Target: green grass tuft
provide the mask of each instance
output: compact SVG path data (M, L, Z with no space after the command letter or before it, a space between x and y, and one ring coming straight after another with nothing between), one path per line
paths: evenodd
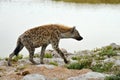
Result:
M67 66L68 69L76 69L89 68L91 66L92 60L93 59L80 59L82 60L78 60L78 62L69 64Z
M110 72L112 68L114 63L110 62L108 63L103 63L105 64L100 63L96 63L96 65L91 66L91 68L93 71L100 72Z
M114 75L110 76L106 76L104 80L120 80L120 76Z
M44 56L44 58L53 58L52 54L48 53L47 52Z
M103 48L102 48L100 52L99 53L100 56L105 56L105 55L109 57L114 56L118 55L117 54L115 50L112 50L114 49L110 46L108 46Z
M17 62L18 60L23 58L23 56L24 55L20 54L17 56L13 57L12 61L13 61Z
M56 66L58 66L58 63L56 62L49 62L49 64Z

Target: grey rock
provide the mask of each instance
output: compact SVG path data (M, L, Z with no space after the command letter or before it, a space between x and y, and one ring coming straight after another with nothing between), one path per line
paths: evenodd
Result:
M120 53L117 53L118 56L120 56Z
M120 60L116 60L115 62L115 66L116 65L120 66Z
M115 43L111 43L110 46L112 46L113 49L120 49L120 45L118 45Z
M25 76L24 75L23 79L20 80L47 80L45 77L45 76L38 74L30 74Z
M76 52L76 55L83 56L92 56L90 55L95 53L89 50L84 50L82 51Z
M3 59L4 60L0 60L0 66L7 66L7 61Z
M68 78L67 80L104 80L105 77L109 75L105 74L104 74L96 72L88 72L88 73L75 77Z
M49 69L54 69L56 67L53 65L49 65L45 64L42 64L38 65L35 66L39 67L45 67Z
M111 62L115 62L115 59L113 58L108 58L102 61L105 63Z

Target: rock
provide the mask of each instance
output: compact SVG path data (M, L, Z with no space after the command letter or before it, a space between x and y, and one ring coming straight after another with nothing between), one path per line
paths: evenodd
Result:
M38 74L31 74L24 76L23 79L20 80L46 80L45 76Z
M120 49L120 45L118 45L115 43L111 43L110 46L114 49Z
M75 54L81 56L87 56L85 55L90 56L92 56L90 55L95 53L89 50L82 50L84 51L80 51Z
M88 73L75 77L68 78L67 80L104 80L105 77L108 76L108 75L96 72L88 72Z
M7 61L5 60L0 60L0 66L7 66Z
M32 63L28 60L30 59L20 59L19 61L18 59L18 64L25 64L23 65L28 64Z
M39 64L41 65L37 65L37 67L46 67L48 69L54 69L56 67L54 65L50 65L44 64Z
M49 64L51 62L55 62L59 64L57 65L61 65L60 66L65 64L63 59L61 58L44 58L44 63L47 64L45 63Z
M118 56L120 56L120 53L117 53Z
M70 63L77 63L79 61L75 60L70 59Z
M61 58L61 56L54 50L46 50L45 53L47 53L48 55L48 53L52 55L53 55L54 58ZM66 49L62 48L60 50L64 53L66 57L70 55L72 54L70 53L68 53Z
M120 60L116 60L115 62L115 66L116 65L120 66Z
M113 62L115 62L115 59L111 58L106 58L108 59L103 60L104 63Z

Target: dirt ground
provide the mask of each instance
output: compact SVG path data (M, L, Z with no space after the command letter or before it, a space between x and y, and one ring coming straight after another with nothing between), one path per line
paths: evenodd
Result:
M1 66L0 67L0 80L21 80L25 75L34 73L38 74L43 75L48 79L46 80L51 80L55 79L60 80L65 80L70 77L78 76L79 75L84 74L91 71L92 70L86 69L78 70L68 69L64 67L55 67L51 69L47 68L44 66L39 67L34 65L29 65L31 64L27 65L25 68L17 69L16 71L16 67Z

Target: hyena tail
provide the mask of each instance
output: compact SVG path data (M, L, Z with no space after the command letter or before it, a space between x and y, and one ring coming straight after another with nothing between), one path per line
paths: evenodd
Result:
M17 56L21 50L22 50L24 46L21 42L21 40L22 39L18 38L17 45L14 51L13 50L13 54Z
M8 66L11 66L11 63L12 57L16 55L17 56L21 50L22 50L24 46L21 42L21 40L22 39L18 38L17 45L14 51L12 51L14 52L9 55L8 63Z

